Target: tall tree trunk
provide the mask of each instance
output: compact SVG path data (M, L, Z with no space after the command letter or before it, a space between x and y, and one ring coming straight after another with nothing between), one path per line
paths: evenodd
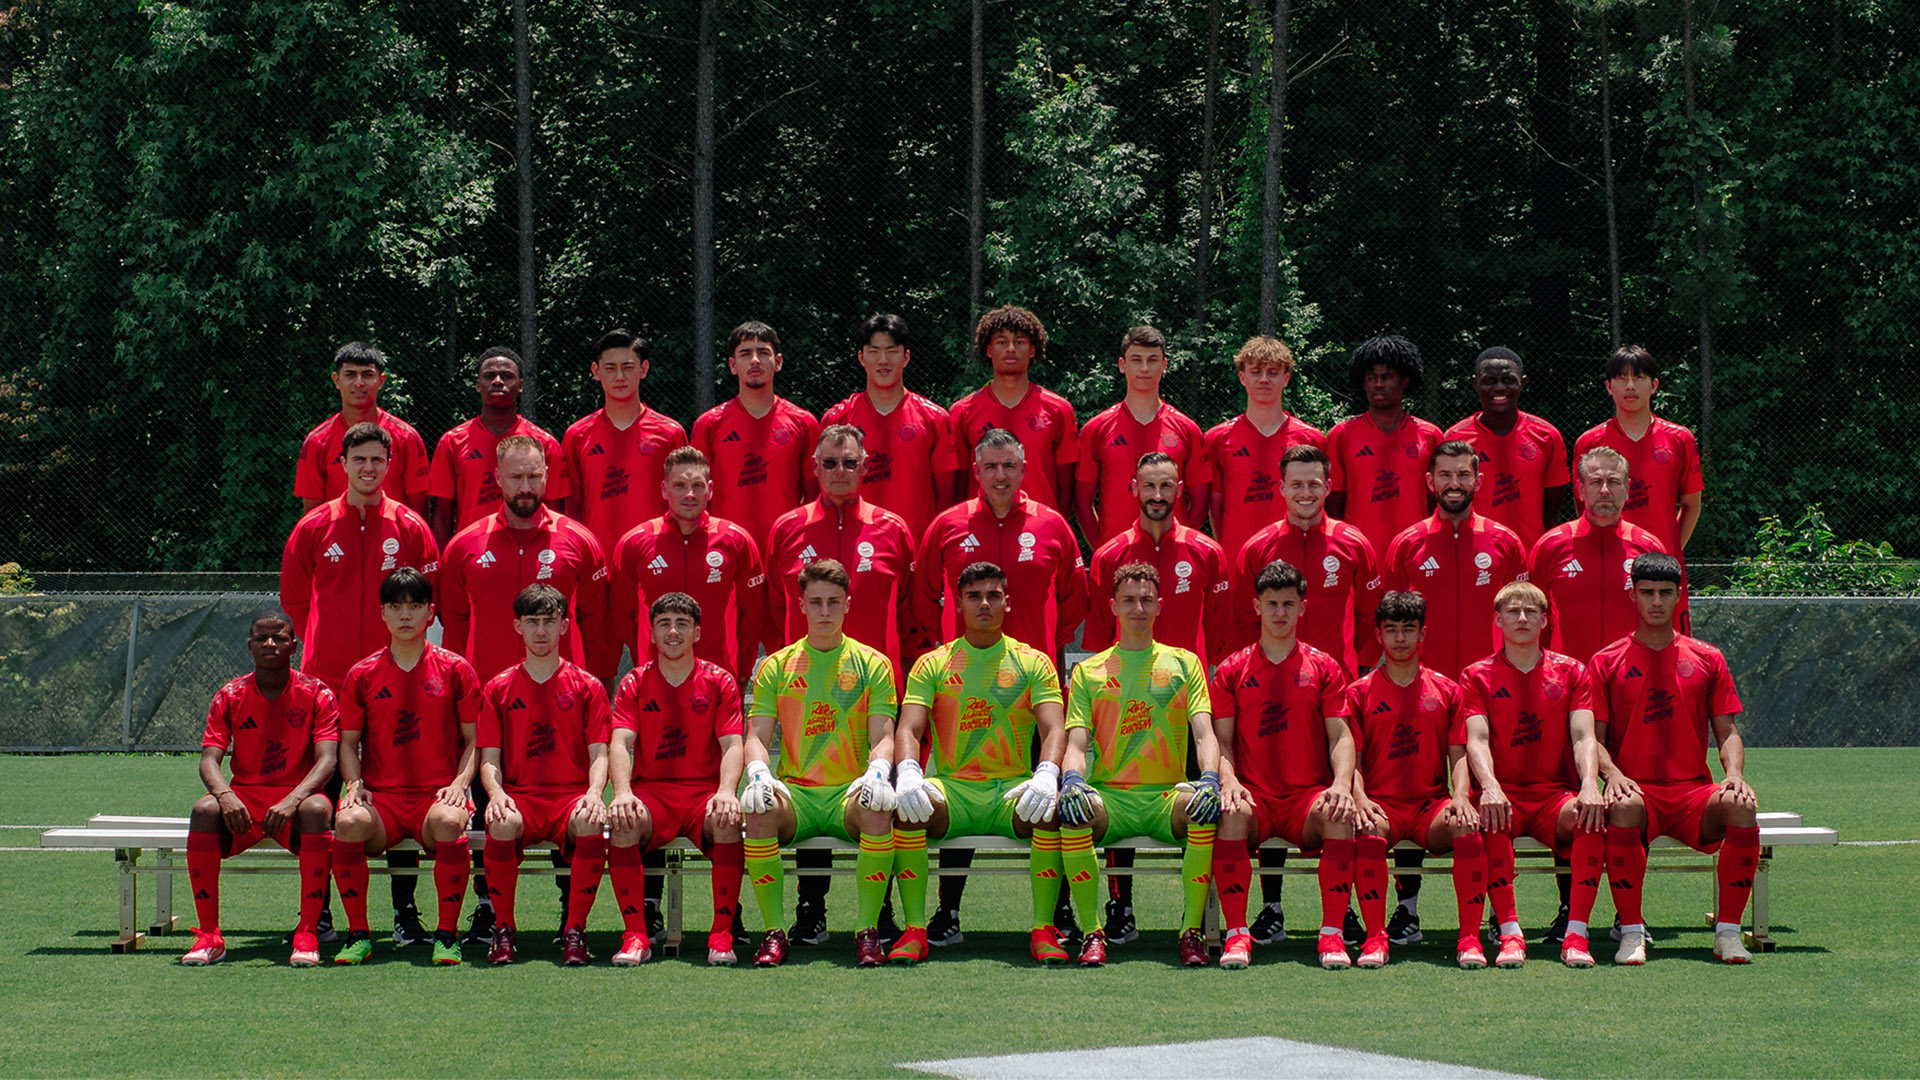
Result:
M1694 210L1696 272L1700 274L1700 286L1697 299L1698 313L1700 408L1698 439L1703 467L1710 462L1713 415L1713 328L1711 318L1711 291L1706 272L1707 238L1704 180L1698 155L1695 105L1696 59L1694 44L1694 0L1686 0L1684 7L1684 104L1690 144L1689 150Z
M978 317L984 305L985 161L986 131L984 37L984 0L973 0L971 7L970 59L971 137L969 164L969 203L968 324Z
M1612 140L1610 81L1609 8L1603 5L1600 9L1601 99L1601 120L1604 197L1609 263L1610 313L1610 349L1618 349L1623 342L1622 319L1621 274L1614 162Z
M695 415L703 413L714 405L714 378L715 310L714 303L715 257L713 230L713 197L715 145L715 67L718 0L700 0L696 62L696 108L694 142L692 239L694 308L692 349Z
M1212 231L1212 197L1215 163L1214 129L1220 29L1219 0L1208 0L1209 33L1203 100L1202 156L1198 214L1198 228L1195 247L1195 281L1192 335L1197 353L1192 371L1187 379L1187 411L1190 416L1198 412L1207 326L1206 307Z
M519 260L520 344L524 380L522 410L530 421L538 422L537 319L537 284L535 276L535 238L533 205L530 49L527 0L514 0L516 123L516 154L519 221Z
M1287 31L1289 0L1274 0L1272 22L1271 71L1262 215L1262 248L1258 329L1261 334L1276 334L1279 279L1279 227L1281 204L1281 165L1287 81L1288 46Z
M1534 155L1530 183L1532 233L1549 261L1528 281L1530 350L1553 365L1544 370L1557 370L1559 359L1577 351L1572 332L1573 281L1569 266L1575 245L1571 174L1564 163L1573 159L1571 85L1571 16L1562 0L1534 0L1532 14L1535 25L1534 82L1529 104L1530 122L1542 150ZM1438 395L1438 380L1433 380L1433 393Z

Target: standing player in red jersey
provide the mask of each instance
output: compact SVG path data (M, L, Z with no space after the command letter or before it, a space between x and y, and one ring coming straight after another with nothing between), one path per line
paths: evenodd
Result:
M1261 568L1249 585L1233 594L1257 610L1259 640L1224 659L1214 675L1213 722L1220 751L1222 814L1214 870L1226 936L1220 965L1240 969L1250 964L1253 941L1246 915L1252 874L1249 856L1269 838L1280 838L1305 851L1322 850L1318 871L1322 912L1317 954L1323 968L1346 968L1352 963L1341 934L1354 880L1356 807L1353 797L1354 743L1348 720L1345 673L1338 661L1298 636L1307 596L1307 580L1290 564L1277 560Z
M567 598L550 584L536 583L521 590L513 601L514 629L524 644L524 660L493 677L484 687L478 723L481 782L487 792L485 862L495 920L487 960L496 965L515 962L517 939L515 904L519 867L525 843L547 841L573 851L577 869L565 926L583 927L604 869L606 809L602 794L607 782L611 715L602 681L563 658L560 644L568 629ZM569 937L567 963L575 963L573 945Z
M677 421L647 406L639 397L639 386L649 372L648 343L628 329L614 329L596 341L590 371L603 390L603 407L573 423L566 431L561 444L571 487L564 501L564 513L592 531L605 552L611 553L620 539L638 524L657 518L666 510L661 484L664 458L670 451L687 444L686 432Z
M1646 936L1642 906L1648 841L1664 834L1706 854L1718 850L1714 955L1728 964L1750 963L1741 928L1760 854L1756 794L1744 779L1744 743L1735 720L1743 709L1722 651L1674 628L1683 575L1678 559L1663 553L1636 557L1631 571L1638 623L1634 632L1600 651L1591 661L1598 733L1609 754L1606 856L1609 884L1622 927L1616 963L1634 965L1645 963ZM1717 747L1724 777L1716 784L1705 764L1709 737Z
M1610 448L1623 456L1632 482L1621 510L1622 518L1652 533L1660 542L1660 549L1684 563L1684 551L1701 515L1703 483L1700 458L1694 434L1685 427L1654 415L1650 406L1659 387L1659 365L1643 346L1627 345L1613 351L1606 363L1606 387L1615 402L1614 417L1582 434L1575 442L1574 455L1577 460L1596 447Z
M1606 849L1604 835L1607 801L1597 784L1603 751L1595 734L1595 695L1584 663L1541 646L1547 615L1545 594L1531 582L1514 582L1503 588L1495 599L1496 619L1504 640L1502 650L1467 667L1461 678L1463 726L1453 740L1463 746L1475 785L1488 862L1488 889L1497 922L1500 948L1495 964L1514 969L1525 963L1525 939L1519 923L1514 891L1514 835L1530 836L1570 859L1574 873L1561 959L1568 967L1592 968L1587 924L1596 898ZM1463 968L1486 965L1476 940L1478 915L1460 928L1460 962Z
M186 854L187 868L199 925L181 963L194 967L223 960L227 950L220 929L221 861L270 837L299 856L300 918L292 938L292 966L316 966L319 962L317 927L329 871L332 806L321 790L336 767L338 740L336 695L318 680L290 669L296 637L292 620L278 611L259 614L250 622L247 646L255 671L228 683L211 700L198 771L208 793L191 808ZM232 781L222 775L222 761L232 754Z
M374 423L388 432L391 440L391 466L383 483L386 494L424 517L428 508L430 458L420 434L412 425L379 407L377 398L385 380L385 355L378 347L366 342L349 342L334 353L332 382L340 394L341 410L309 432L303 443L294 478L294 495L301 500L303 515L322 503L342 496L350 485L340 448L345 431L359 423Z
M1131 524L1136 503L1131 490L1139 457L1150 452L1162 452L1172 458L1184 483L1185 493L1175 504L1175 517L1182 523L1202 524L1210 508L1211 474L1200 429L1189 417L1160 398L1160 387L1168 365L1164 334L1150 326L1135 326L1123 336L1118 366L1127 389L1122 400L1090 419L1080 431L1075 506L1080 526L1096 550Z
M1495 347L1483 351L1475 362L1473 385L1482 409L1447 429L1444 439L1465 441L1474 448L1489 495L1481 500L1481 513L1513 530L1529 550L1545 530L1558 523L1570 480L1566 444L1559 430L1544 419L1520 410L1519 402L1527 381L1520 357L1510 349Z
M497 481L497 446L506 437L519 436L532 438L543 451L549 476L545 497L558 510L571 490L562 447L548 432L519 415L519 400L523 385L520 357L510 348L495 345L481 354L476 385L483 404L479 416L445 433L437 443L431 466L430 490L433 498L430 520L436 541L444 548L456 532L493 512L503 497Z
M1405 412L1405 395L1418 392L1424 375L1420 350L1404 337L1392 335L1368 340L1355 349L1350 358L1349 376L1353 391L1367 402L1367 411L1336 424L1327 434L1325 446L1331 463L1327 512L1358 527L1377 551L1383 551L1401 530L1426 516L1432 508L1420 471L1443 435L1436 425Z
M905 388L904 372L911 359L910 334L906 321L896 314L877 314L865 320L855 338L856 356L866 375L865 387L824 412L822 425L851 424L865 435L865 461L861 489L864 498L902 517L916 541L937 513L960 499L962 453L949 412L934 402Z
M363 963L372 953L367 907L368 857L410 837L431 853L438 908L432 960L437 964L461 964L457 925L468 888L470 852L465 827L474 808L468 793L477 771L477 722L481 685L470 664L456 654L427 642L426 634L434 619L431 580L417 570L403 567L388 575L380 587L380 608L391 642L353 667L340 694L340 774L343 781L332 849L332 864L349 926L349 941L334 958L339 965Z
M738 922L744 853L741 809L736 795L742 778L744 725L739 687L728 670L694 655L702 618L701 605L686 593L668 592L652 602L649 614L654 657L631 670L621 683L613 704L613 739L610 756L613 798L608 808L610 827L609 870L625 928L622 945L612 962L620 967L647 961L652 950L642 904L646 881L641 850L654 851L682 836L698 845L712 862L713 925L709 935L708 964L731 967L737 962L733 929ZM584 918L578 924L578 961L585 963ZM567 932L568 958L574 955L576 930Z
M969 452L990 429L1011 431L1024 447L1027 467L1021 490L1036 502L1064 514L1070 511L1079 449L1076 418L1072 405L1064 398L1029 381L1031 366L1045 361L1047 334L1038 317L1026 309L1007 305L984 314L975 328L974 355L993 374L987 385L955 402L950 412L963 447L962 470L974 475L973 493L982 490Z
M1453 741L1462 714L1459 685L1421 662L1426 603L1417 592L1389 591L1381 600L1376 626L1383 648L1382 664L1346 688L1349 722L1354 730L1358 761L1353 787L1361 834L1357 842L1356 891L1367 935L1358 966L1379 967L1386 963L1391 935L1384 910L1388 851L1405 839L1432 853L1454 852L1453 877L1461 929L1461 966L1485 967L1485 956L1469 954L1482 916L1487 877L1486 851L1470 796L1464 750Z
M1209 498L1213 531L1230 559L1253 533L1285 516L1277 462L1286 450L1297 444L1325 445L1322 432L1287 412L1282 398L1294 372L1295 358L1285 341L1262 334L1248 339L1234 357L1238 378L1246 393L1246 409L1241 415L1211 428L1204 434L1205 452L1211 476Z
M818 439L820 424L811 413L775 393L773 380L784 364L777 333L765 323L750 321L733 328L728 337L728 368L737 377L737 396L701 414L692 425L690 444L703 452L710 464L714 509L758 541L766 539L773 522L817 493L816 481L807 468L807 455Z
M1637 623L1629 570L1638 555L1663 551L1657 536L1623 519L1622 510L1629 484L1627 462L1618 452L1599 446L1582 454L1576 467L1583 516L1546 532L1529 555L1528 580L1541 588L1550 600L1550 647L1585 663L1600 649L1630 632Z

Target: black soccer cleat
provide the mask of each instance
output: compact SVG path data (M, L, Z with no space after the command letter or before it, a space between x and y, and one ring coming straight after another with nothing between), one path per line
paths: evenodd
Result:
M1259 914L1252 922L1249 928L1249 932L1254 942L1263 945L1280 943L1286 940L1283 909L1279 903L1268 902L1263 907Z
M1543 934L1541 940L1545 943L1553 945L1563 944L1567 931L1567 925L1569 918L1569 909L1563 906L1559 909L1557 914L1550 926Z
M1402 906L1396 906L1388 922L1386 930L1390 942L1395 945L1410 945L1420 942L1423 938L1419 916Z
M829 935L826 925L824 906L810 900L801 900L796 906L795 922L786 935L786 943L793 945L820 946L828 943Z
M928 922L927 933L929 945L936 947L956 946L964 942L964 935L961 930L959 911L942 906L938 908Z
M461 940L468 944L491 945L495 923L495 917L491 904L482 904L475 908L470 918L469 926Z
M1110 898L1105 905L1105 935L1110 945L1118 945L1136 940L1139 936L1132 906L1116 898Z
M1364 944L1366 937L1366 932L1357 914L1353 908L1349 907L1346 912L1342 932L1344 943L1349 947L1359 947Z
M431 937L422 924L417 908L410 905L394 911L391 943L398 948L429 942Z

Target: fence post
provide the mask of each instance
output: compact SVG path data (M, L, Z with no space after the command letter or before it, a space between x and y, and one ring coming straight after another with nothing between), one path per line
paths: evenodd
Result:
M131 750L133 746L132 723L134 688L136 671L139 628L142 612L142 598L136 593L132 604L123 696L122 741L123 750Z

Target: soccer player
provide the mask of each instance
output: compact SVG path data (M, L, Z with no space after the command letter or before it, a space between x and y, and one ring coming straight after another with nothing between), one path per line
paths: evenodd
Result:
M1403 402L1407 394L1419 392L1423 376L1423 362L1418 348L1403 336L1392 335L1370 339L1355 349L1350 358L1349 377L1353 391L1367 403L1367 411L1336 424L1327 434L1325 446L1331 465L1326 512L1359 528L1377 552L1384 551L1398 532L1429 514L1432 507L1420 472L1443 434L1436 425L1407 413Z
M801 569L797 588L807 623L805 636L767 657L756 673L745 746L747 781L739 799L745 818L745 867L767 930L753 961L757 967L779 966L786 953L781 845L824 835L860 843L855 866L859 901L856 959L860 966L877 966L887 958L877 925L894 857L892 763L897 701L891 667L883 653L843 634L852 580L844 565L826 558ZM781 753L777 778L769 763L777 723Z
M744 725L738 684L725 668L695 656L702 615L700 604L686 593L668 592L652 602L649 613L654 656L626 674L614 699L610 761L614 796L607 810L611 824L607 863L626 932L612 963L624 967L646 962L652 952L642 902L646 884L641 852L659 849L681 836L697 844L713 863L711 884L715 916L709 937L708 964L732 967L737 961L731 929L738 916L743 867L742 818L737 793L741 781ZM581 915L566 933L567 955L585 963L584 919Z
M1161 606L1159 573L1147 564L1129 564L1116 571L1109 602L1119 623L1118 643L1076 665L1070 680L1059 805L1062 864L1082 926L1096 925L1099 867L1092 848L1106 838L1145 836L1183 847L1184 910L1177 945L1182 966L1205 965L1209 953L1199 930L1210 890L1215 832L1222 808L1219 765L1205 665L1193 652L1154 641L1154 624ZM1105 964L1107 944L1104 929L1087 930L1077 960L1083 967ZM1189 734L1201 771L1197 783L1186 782Z
M905 387L904 372L911 360L911 339L907 322L896 314L877 314L864 321L855 337L856 356L866 375L864 388L827 410L821 419L822 425L851 424L864 433L865 457L861 490L866 499L902 517L916 541L937 512L960 500L962 451L948 410Z
M1020 490L1041 505L1065 514L1070 510L1079 448L1076 417L1072 405L1064 398L1029 381L1032 364L1045 362L1046 328L1033 312L1007 304L983 315L975 328L974 355L993 374L987 385L953 403L951 414L963 447L962 469L974 475L974 494L981 492L983 483L968 453L990 429L1010 430L1022 444L1028 466Z
M247 647L255 671L225 684L210 703L198 771L208 793L193 804L185 857L199 925L182 963L194 967L218 962L227 954L219 922L221 861L270 837L299 858L300 916L292 941L292 966L315 966L320 962L316 929L328 879L332 805L321 791L336 766L338 743L338 712L335 694L319 680L291 669L295 640L294 622L281 612L265 612L251 619ZM223 775L222 762L231 753L231 779Z
M1528 580L1542 589L1550 600L1550 647L1585 663L1603 647L1626 635L1638 624L1628 569L1638 555L1663 551L1657 536L1623 519L1622 513L1629 482L1625 457L1608 447L1598 447L1581 454L1577 467L1582 516L1544 533L1529 555Z
M1527 380L1520 356L1509 349L1496 347L1483 351L1475 361L1473 386L1481 405L1480 411L1448 427L1444 439L1465 441L1473 447L1491 493L1481 501L1481 513L1513 530L1529 550L1545 530L1558 524L1570 480L1566 444L1559 430L1543 419L1518 407Z
M1573 881L1561 958L1568 967L1593 967L1587 925L1597 894L1605 852L1606 801L1598 786L1601 749L1595 734L1594 690L1584 663L1543 647L1542 633L1548 620L1546 596L1533 583L1521 581L1506 585L1495 598L1496 623L1504 640L1500 651L1467 667L1460 679L1464 728L1453 741L1463 744L1474 783L1487 860L1487 889L1498 925L1499 949L1495 964L1514 969L1525 963L1525 942L1515 904L1513 836L1530 836L1571 860ZM1477 944L1478 913L1460 927L1459 961L1462 967L1483 967L1486 959Z
M990 562L975 562L961 571L958 587L964 634L919 658L909 675L896 732L895 874L899 884L905 929L889 955L889 962L911 964L928 958L926 918L927 837L996 835L1032 841L1029 865L1034 919L1029 952L1040 964L1059 965L1068 959L1052 920L1061 880L1061 845L1054 812L1065 740L1062 695L1051 659L1002 632L1009 601L1005 572ZM930 744L933 777L923 775L921 750ZM1028 776L1037 738L1038 762Z
M688 441L679 422L647 406L639 397L639 385L649 374L648 343L628 329L614 329L599 337L589 369L603 392L603 407L573 423L563 435L562 450L570 485L564 504L565 515L587 526L608 553L625 534L640 524L658 517L667 510L661 486L664 457Z
M1382 664L1347 687L1347 704L1357 750L1354 795L1360 827L1356 848L1355 889L1367 934L1358 965L1364 968L1384 966L1392 939L1385 913L1387 853L1405 839L1430 852L1454 852L1453 876L1460 921L1461 966L1485 967L1475 936L1482 917L1487 874L1485 845L1470 798L1464 750L1453 742L1460 716L1461 696L1457 683L1421 662L1426 603L1417 592L1390 591L1381 600L1376 628L1383 650Z
M1275 561L1263 567L1249 586L1234 593L1257 610L1259 640L1227 657L1216 669L1214 730L1219 744L1222 814L1215 872L1226 936L1220 965L1231 970L1249 966L1254 940L1246 921L1252 870L1249 855L1276 836L1305 851L1321 850L1318 871L1322 916L1317 951L1322 967L1332 969L1352 966L1341 931L1355 876L1354 739L1348 723L1345 672L1337 660L1299 637L1300 622L1307 598L1307 580L1290 563Z
M1294 372L1295 359L1286 342L1261 334L1247 340L1233 358L1238 377L1246 393L1246 409L1241 415L1209 429L1204 435L1205 453L1211 474L1209 499L1214 533L1230 560L1257 530L1285 516L1277 462L1287 449L1302 443L1324 446L1322 432L1287 412L1282 398Z
M467 660L426 640L434 618L432 582L418 570L401 566L384 579L379 588L380 613L391 638L389 644L352 667L340 694L340 774L343 781L332 847L332 864L349 927L348 941L334 958L340 964L361 964L373 953L367 910L368 857L411 837L431 854L438 907L432 961L448 966L461 963L457 926L468 887L470 850L465 827L474 808L468 793L477 772L477 728L481 683Z
M571 490L560 442L518 413L523 383L520 358L510 347L492 346L480 355L476 386L483 402L479 416L445 433L438 442L431 462L430 489L433 500L429 519L437 542L444 548L456 532L491 513L504 498L497 479L496 447L506 437L519 436L534 439L544 455L549 476L545 496L558 510Z
M1744 743L1735 719L1743 709L1723 654L1716 647L1675 630L1683 574L1677 558L1656 552L1635 558L1631 572L1638 623L1633 633L1605 647L1592 660L1596 728L1608 754L1606 858L1609 884L1621 925L1621 941L1614 962L1633 966L1645 962L1646 940L1641 891L1647 868L1646 841L1665 834L1707 854L1718 850L1714 956L1729 964L1746 964L1753 958L1743 944L1742 923L1760 854L1756 795L1744 778ZM1715 784L1705 764L1709 736L1717 747L1724 777Z
M784 364L777 333L767 324L751 320L733 328L728 337L728 367L737 379L737 396L701 414L693 424L689 444L701 450L710 464L714 509L758 541L767 537L774 521L818 492L806 465L808 452L817 442L821 425L809 411L775 394L774 379Z
M1250 595L1256 578L1276 558L1319 578L1314 604L1303 612L1299 635L1305 640L1342 663L1349 675L1377 661L1379 645L1372 632L1374 611L1382 586L1375 547L1356 526L1327 516L1329 464L1328 454L1311 445L1295 445L1281 456L1280 467L1287 516L1257 531L1233 557L1233 595ZM1252 642L1260 634L1258 609L1233 604L1232 646Z
M1139 458L1149 452L1162 452L1173 460L1186 488L1174 505L1175 517L1183 523L1203 523L1210 508L1211 475L1201 431L1189 417L1160 398L1160 386L1168 366L1165 338L1155 327L1135 326L1123 336L1118 366L1126 387L1122 400L1097 414L1080 429L1075 504L1078 522L1095 550L1128 527L1137 503L1131 491Z
M1684 563L1684 551L1701 515L1703 483L1700 457L1694 435L1689 429L1654 415L1651 406L1660 384L1658 363L1643 346L1629 345L1615 349L1606 362L1606 388L1615 403L1614 417L1582 434L1575 442L1573 454L1577 460L1596 447L1610 448L1624 457L1631 483L1620 512L1625 520L1652 533L1660 542L1659 549Z
M343 495L350 485L340 448L345 431L360 423L372 422L388 432L391 440L391 466L383 483L386 493L424 518L427 511L430 461L423 439L412 425L379 407L378 395L385 381L385 354L376 346L366 342L351 342L338 348L334 356L332 382L340 394L341 410L309 432L303 443L294 478L294 495L301 500L303 515L322 503Z
M1176 520L1183 485L1179 466L1169 454L1155 450L1139 456L1128 495L1138 509L1135 519L1098 548L1089 567L1089 592L1093 595L1110 595L1117 567L1131 563L1153 564L1163 580L1173 582L1155 627L1155 640L1187 649L1215 663L1226 655L1230 621L1227 600L1230 578L1226 553L1211 537ZM1117 626L1110 608L1093 604L1088 612L1082 647L1097 652L1115 643Z
M583 928L603 871L606 809L602 794L607 782L611 715L602 681L565 659L560 646L569 625L567 597L545 582L528 585L513 598L514 629L524 646L523 660L486 682L478 722L481 782L488 794L484 859L495 922L487 960L496 966L515 962L517 931L515 904L520 861L526 843L547 841L573 851L573 890L565 927ZM566 963L586 963L584 939L567 934Z

